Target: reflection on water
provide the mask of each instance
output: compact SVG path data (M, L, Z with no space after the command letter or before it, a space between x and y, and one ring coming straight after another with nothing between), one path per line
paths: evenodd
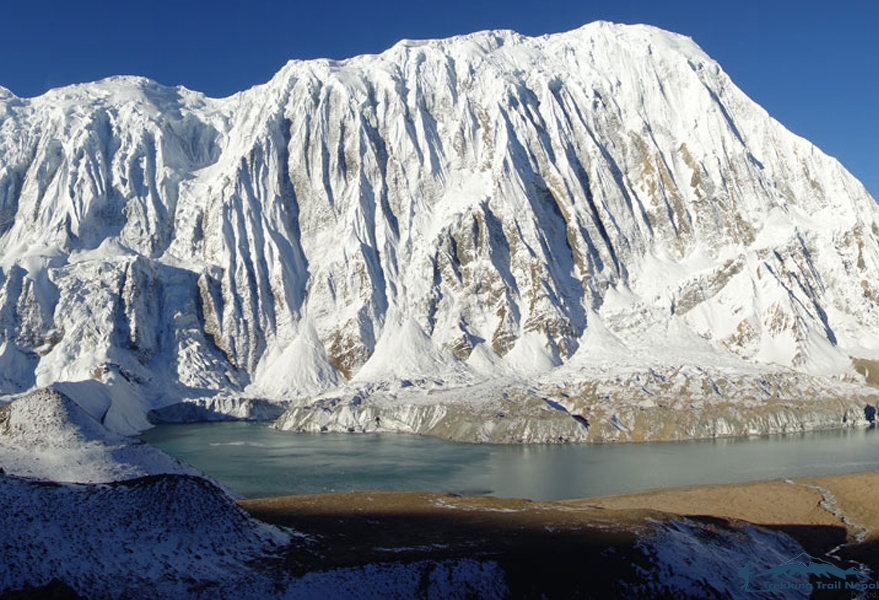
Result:
M396 434L297 434L272 430L264 423L226 422L159 426L145 433L143 439L205 472L246 497L356 490L426 490L548 500L611 494L663 487L848 473L879 468L879 434L873 430L851 430L703 441L636 444L505 446L455 443L424 436Z

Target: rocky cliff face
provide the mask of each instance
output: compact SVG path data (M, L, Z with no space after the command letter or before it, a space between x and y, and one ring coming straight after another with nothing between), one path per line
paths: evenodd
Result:
M850 359L876 360L879 351L879 207L840 163L786 130L740 91L690 39L652 28L595 23L567 33L530 39L505 30L435 41L399 43L383 54L340 61L291 61L268 83L221 100L135 78L117 78L50 91L37 99L0 95L0 392L11 394L61 381L96 379L141 391L143 411L173 399L230 393L279 399L310 398L339 387L358 390L412 383L420 390L494 380L590 381L600 365L624 364L643 374L685 365L752 374L769 368L796 382L801 373L863 381Z

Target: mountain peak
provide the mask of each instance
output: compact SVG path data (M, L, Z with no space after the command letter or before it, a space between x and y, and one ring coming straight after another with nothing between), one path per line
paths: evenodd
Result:
M646 26L593 23L571 32L537 37L492 30L443 40L404 41L379 55L288 63L270 83L218 101L142 78L122 77L56 90L45 97L8 104L0 141L0 394L61 381L114 380L113 389L142 390L145 398L251 393L268 397L309 397L336 389L397 390L400 378L433 389L496 381L583 382L582 398L568 401L570 414L598 410L590 400L598 392L608 432L631 432L638 419L630 398L667 393L704 408L768 397L798 403L845 397L861 412L868 390L851 360L879 360L879 207L841 166L767 116L690 39ZM147 406L126 393L120 403L133 412ZM838 423L837 408L819 413ZM689 379L702 381L697 399Z

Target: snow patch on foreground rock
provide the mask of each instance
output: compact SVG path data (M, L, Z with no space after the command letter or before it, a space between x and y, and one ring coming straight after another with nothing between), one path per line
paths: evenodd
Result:
M734 598L742 596L742 581L737 570L749 563L754 572L762 572L804 552L802 547L787 534L748 524L729 527L700 522L686 518L663 523L649 521L656 527L640 539L637 546L649 560L648 567L636 567L641 582L628 586L628 596L640 598ZM760 591L760 598L784 599L809 598L810 590Z
M91 598L199 597L212 595L203 591L239 580L253 579L248 562L269 556L290 541L290 534L252 519L223 492L205 480L188 476L158 476L105 485L82 485L39 482L0 476L0 502L5 507L0 516L0 588L11 589L44 585L56 578Z

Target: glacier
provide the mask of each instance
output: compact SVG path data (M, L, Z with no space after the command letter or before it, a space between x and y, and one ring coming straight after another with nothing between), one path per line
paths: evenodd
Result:
M863 425L878 396L875 377L879 345L879 208L863 186L837 161L786 129L743 93L691 39L655 28L596 22L566 33L528 38L511 31L488 31L441 40L402 41L382 54L335 60L291 61L266 83L222 99L128 75L61 88L28 99L0 89L0 403L55 385L113 432L135 434L157 419L277 418L276 427L300 431L410 431L470 441L539 442L681 439Z

